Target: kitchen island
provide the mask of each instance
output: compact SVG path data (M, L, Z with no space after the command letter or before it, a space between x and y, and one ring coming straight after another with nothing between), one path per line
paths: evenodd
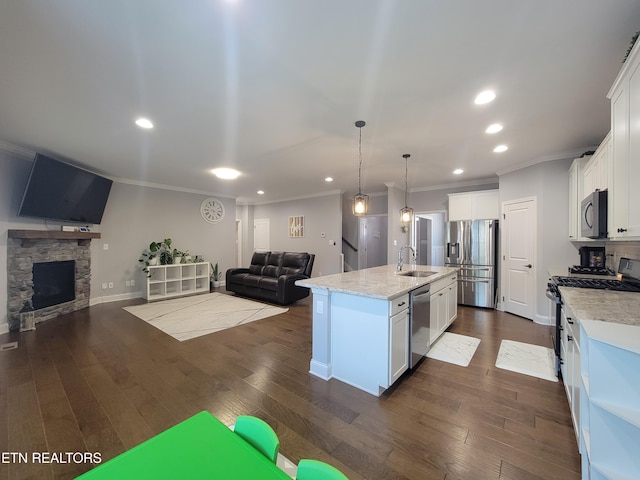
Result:
M431 305L431 342L435 340L457 316L457 268L420 265L411 267L406 265L402 272L396 272L396 264L366 269L296 281L296 285L310 288L313 296L312 358L310 364L310 373L325 380L335 378L377 396L394 383L409 368L411 327L409 308L409 292L429 284L433 301ZM411 276L410 271L419 272Z
M582 460L582 478L640 478L640 458L637 454L637 448L640 443L640 344L640 293L622 292L584 288L560 287L562 299L562 374L568 398Z

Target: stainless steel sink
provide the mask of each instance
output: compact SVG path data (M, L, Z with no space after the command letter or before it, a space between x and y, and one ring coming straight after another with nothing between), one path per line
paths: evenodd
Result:
M398 272L398 275L406 276L419 277L427 277L436 274L437 272L426 271L418 270L407 270L409 271L402 272Z

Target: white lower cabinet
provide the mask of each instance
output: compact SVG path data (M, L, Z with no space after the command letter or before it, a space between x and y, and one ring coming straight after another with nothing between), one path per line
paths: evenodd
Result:
M430 344L432 345L453 322L457 317L457 273L450 275L446 278L433 283L431 287L430 304Z
M149 271L145 294L145 298L150 301L201 293L208 293L210 290L210 274L209 269L210 265L207 261L200 263L196 263L148 266Z
M581 441L580 436L580 330L578 320L574 318L570 310L565 305L562 310L561 325L561 373L570 408L577 444L580 450Z
M410 338L409 326L409 312L408 308L392 316L390 320L389 359L389 384L393 383L409 368L410 347L409 336Z
M331 376L351 385L378 396L393 383L408 369L410 352L409 295L406 294L391 300L385 300L341 293L332 293L330 311L331 325L330 340Z

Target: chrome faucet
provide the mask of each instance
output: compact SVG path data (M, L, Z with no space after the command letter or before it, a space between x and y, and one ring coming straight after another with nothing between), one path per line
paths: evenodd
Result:
M397 272L403 271L402 270L403 262L402 258L402 254L404 249L409 249L412 253L412 263L413 265L416 261L416 255L415 251L413 247L409 245L404 245L406 246L401 247L398 253Z

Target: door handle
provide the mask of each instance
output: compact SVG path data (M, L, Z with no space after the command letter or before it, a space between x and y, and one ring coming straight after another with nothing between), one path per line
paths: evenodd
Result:
M527 268L532 268L532 264L528 264L526 265L523 266Z

